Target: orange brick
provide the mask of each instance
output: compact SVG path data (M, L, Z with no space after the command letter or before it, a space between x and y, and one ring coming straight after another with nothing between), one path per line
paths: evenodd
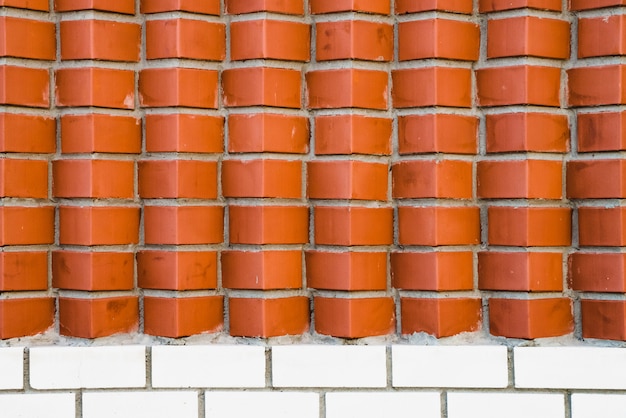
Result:
M309 331L309 298L302 296L270 299L254 298L229 298L230 335L237 336L266 338L287 335L298 335Z
M53 162L53 196L61 197L122 198L131 199L134 195L134 161L98 160L88 160L58 160Z
M310 5L311 13L316 14L352 11L386 15L390 14L390 4L389 0L310 0Z
M552 298L525 300L519 299L510 299L490 298L489 303L490 321L490 333L495 336L526 339L553 337L569 334L573 331L574 325L571 300L567 298Z
M385 23L356 20L342 21L324 22L316 23L316 57L317 61L352 59L376 61L390 61L393 57L393 26Z
M437 67L427 67L423 68L392 70L393 87L392 91L393 103L393 108L427 107L432 106L471 107L472 103L471 82L471 70L463 68Z
M224 236L223 226L224 208L220 206L144 206L144 238L146 244L164 245L169 244L173 245L192 244L215 244L223 242Z
M395 330L395 307L393 299L389 297L365 298L336 298L314 297L314 306L315 331L320 334L344 338L361 338L365 337L392 334Z
M529 247L538 246L567 246L571 245L572 232L571 227L571 209L566 207L498 207L490 206L488 210L488 220L489 224L488 241L490 245L500 245Z
M220 0L141 0L141 13L147 13L145 14L178 11L183 11L187 12L211 15L220 15Z
M60 22L61 60L97 59L102 60L139 62L141 36L141 25L133 23L126 23L92 19L90 20L82 20L64 21Z
M0 6L12 7L17 8L34 10L45 11L49 10L49 0L0 0Z
M578 220L579 242L579 246L626 246L626 207L578 207Z
M0 56L45 60L54 60L56 52L55 35L55 24L50 22L4 16L0 18Z
M135 78L134 71L104 68L86 67L84 68L64 68L56 71L57 94L55 103L60 107L90 107L88 106L122 109L135 109Z
M387 252L338 252L306 251L306 267L307 287L317 289L354 291L363 290L386 290L387 284Z
M310 26L306 23L264 19L262 20L251 20L232 22L230 26L231 60L264 59L271 59L306 62L310 60Z
M581 160L569 161L567 164L567 194L568 198L581 199L604 198L621 198L626 197L626 182L623 180L626 176L626 162L622 160L612 159L604 160ZM612 179L612 181L607 181L607 179Z
M582 299L581 304L582 336L586 339L593 339L616 340L622 341L626 340L626 322L624 319L626 316L626 302L619 300L590 300Z
M173 298L144 296L144 332L149 335L153 335L174 338L178 338L202 333L219 332L223 327L223 296L208 296Z
M183 58L202 60L221 61L225 56L225 25L221 23L208 22L203 20L180 19L156 20L146 21L146 59Z
M301 108L301 75L299 71L281 68L259 67L225 69L222 74L223 104L228 107L253 106L263 106L297 108Z
M50 94L49 73L47 69L30 68L8 65L0 65L0 104L35 107L42 108L48 108L50 104Z
M574 11L594 9L607 7L614 6L621 6L626 5L626 0L570 0L570 10Z
M542 10L561 11L562 9L560 0L479 0L479 11L482 13L525 8Z
M255 114L230 114L228 120L229 133L228 150L232 153L255 152L276 152L292 154L302 154L307 152L309 148L309 125L307 117L267 113L257 113Z
M607 66L576 68L568 70L568 103L571 107L622 104L626 104L626 76L625 65L605 65Z
M140 71L139 82L140 103L142 107L162 107L179 106L199 108L218 108L218 73L214 70L175 67L177 68L156 68L144 69Z
M47 290L48 284L48 253L44 251L20 252L10 251L12 252L0 252L0 291L16 291L39 290Z
M468 161L450 160L416 160L414 161L402 161L393 165L392 170L393 198L439 198L472 199L472 163Z
M563 257L562 253L542 252L508 252L484 251L478 253L478 287L482 290L523 291L563 291Z
M265 197L288 198L302 198L302 162L281 160L259 159L261 160L226 160L222 162L222 188L224 197Z
M473 278L474 268L473 255L470 251L456 252L438 252L392 252L391 257L391 268L392 286L397 289L435 291L472 290L473 286Z
M453 59L458 60L473 61L478 60L480 32L476 23L436 18L430 19L402 22L398 23L398 41L399 45L398 56L398 61L433 58Z
M473 8L473 0L395 0L395 14L401 14L431 11L444 11L465 14L472 14Z
M110 206L102 207L90 206L85 207L59 206L59 244L64 245L122 245L139 243L139 218L140 212L138 207L116 207Z
M95 10L109 12L120 13L134 15L135 13L135 0L118 0L114 2L107 0L55 0L55 10L59 12L63 12L83 10Z
M89 252L67 251L53 251L52 256L52 286L56 288L65 289L93 291L118 290L132 290L134 286L134 254L130 252Z
M304 244L309 241L308 236L308 207L304 206L246 206L230 205L229 210L229 235L231 244Z
M561 72L560 68L530 65L480 69L476 71L478 101L480 106L529 105L550 106L560 107L560 86Z
M314 210L314 229L315 243L319 245L340 245L344 246L365 245L390 245L393 241L393 210L389 207L332 207L316 206Z
M388 191L388 165L383 163L352 161L310 161L307 165L307 191L310 199L341 199L364 200L387 200Z
M435 113L435 114L416 115L402 116L398 117L398 153L405 154L438 153L473 154L477 152L478 130L478 121L476 117L452 114Z
M0 197L27 198L33 198L46 199L48 196L48 162L45 160L33 160L11 159L0 159Z
M351 115L339 115L319 116L315 118L315 154L319 155L338 154L362 154L389 155L391 151L392 119L390 119L349 114Z
M472 245L480 243L480 223L478 207L406 207L398 207L398 214L399 244L406 245L439 246L444 245Z
M271 12L285 14L301 15L304 14L304 5L303 0L292 0L287 2L283 0L225 0L225 9L228 14L239 14L259 12Z
M141 120L134 117L99 114L88 114L84 115L61 115L61 152L65 154L82 153L108 153L139 154L141 150Z
M217 163L212 161L205 161L177 159L175 160L147 160L139 162L138 178L139 194L141 198L168 198L217 199Z
M486 115L486 149L488 153L518 152L522 151L545 152L554 152L563 153L569 151L569 139L570 135L567 115L529 112L525 113L503 113Z
M138 286L145 289L181 290L190 290L213 289L217 288L217 253L210 251L176 251L144 250L137 253L137 278Z
M54 298L50 297L38 297L34 298L5 299L0 300L0 339L6 339L34 335L42 333L52 327L54 322L55 302Z
M59 297L59 318L60 334L73 337L86 338L97 338L120 333L128 333L136 331L138 327L139 315L138 297L134 296L121 296L104 298L90 299Z
M401 298L402 334L409 334L419 332L424 332L433 335L438 338L452 336L464 332L471 332L479 330L481 326L481 300L466 298L447 298L443 299L429 298Z
M579 291L592 292L612 292L621 293L626 292L626 254L622 253L598 253L576 252L569 255L568 264L568 283L571 289Z
M56 126L55 119L50 117L10 113L0 113L0 152L44 153L54 153L56 148ZM24 138L30 139L24 142Z
M598 113L579 113L577 116L577 134L578 152L611 151L622 150L626 149L626 112L602 112Z
M222 274L222 287L232 289L254 289L258 290L281 289L297 289L302 287L302 255L300 251L282 251L266 250L262 251L225 251L221 252Z
M531 56L558 59L568 59L570 52L570 35L569 22L556 19L542 18L531 16L516 17L499 19L492 19L488 20L487 39L487 58L522 56Z
M561 161L538 160L525 159L525 160L496 161L490 160L477 162L477 196L484 199L505 198L550 199L560 199L562 195L562 177L563 165Z
M311 71L306 74L307 86L307 106L312 109L345 108L349 107L383 110L387 108L388 74L383 71L356 69L323 70Z
M174 113L176 114L149 114L145 116L145 130L146 151L151 152L207 153L222 153L224 146L224 121L223 117L205 115Z
M27 207L7 206L0 206L0 246L9 245L25 245L48 244L54 243L54 220L55 212L54 207L50 206Z

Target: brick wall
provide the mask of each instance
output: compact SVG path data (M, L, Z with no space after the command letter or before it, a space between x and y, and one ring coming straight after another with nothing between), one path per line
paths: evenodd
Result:
M626 340L625 210L621 199L626 197L624 64L626 23L620 0L478 0L341 0L115 0L1 0L0 5L0 197L0 341L47 332L48 336L92 339L117 334L178 338L204 333L237 337L326 336L350 339L377 336L396 338L422 332L442 338L470 331L483 338L533 339L547 337Z

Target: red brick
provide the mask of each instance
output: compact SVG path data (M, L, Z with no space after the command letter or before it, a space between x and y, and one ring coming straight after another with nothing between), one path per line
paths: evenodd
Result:
M390 119L350 114L351 115L337 115L319 116L315 118L315 154L319 155L338 154L362 154L389 155L391 151L392 119Z
M229 135L228 148L230 153L255 152L276 152L294 154L302 154L308 152L309 146L309 126L307 117L267 113L258 113L256 114L231 114L228 119Z
M98 198L119 198L132 199L134 195L134 178L135 166L133 161L127 160L118 161L114 160L96 160L92 159L78 160L58 160L53 162L53 196L71 198L83 197Z
M289 69L265 67L248 67L223 70L222 77L223 101L225 106L230 107L253 106L269 106L274 107L301 108L301 75L300 71Z
M479 0L479 12L483 13L488 12L519 9L524 8L555 11L561 11L562 9L560 0Z
M310 25L304 23L276 20L265 19L261 20L251 20L232 22L230 26L231 60L264 59L271 59L306 62L310 60Z
M550 67L530 65L515 66L480 69L476 71L478 104L485 107L492 106L519 105L560 106L560 89L561 69L557 67Z
M617 55L626 55L626 17L622 15L585 18L578 18L578 58Z
M497 161L491 160L477 162L477 196L484 199L505 198L550 199L560 199L562 195L562 177L563 165L561 161L537 160L526 159L521 160Z
M48 196L48 161L44 160L34 160L12 159L4 158L0 160L0 197L25 198L33 198L46 199Z
M473 245L480 243L480 223L478 207L445 207L441 206L421 207L414 207L404 206L398 208L399 245L408 245L439 246L446 245Z
M218 332L223 328L223 296L178 297L174 298L144 296L144 334L175 338L179 338L201 333Z
M393 57L393 26L385 23L356 20L324 22L316 23L316 61L351 59L377 61L390 61Z
M436 18L430 19L402 22L398 23L398 61L419 59L436 58L472 61L477 61L479 54L479 46L480 34L478 26L474 23L447 19Z
M412 290L438 291L471 290L473 286L473 278L474 268L473 255L470 251L456 252L436 252L391 252L391 268L392 286L397 289Z
M268 299L256 298L229 298L230 335L237 336L266 338L287 335L298 335L309 331L309 298L302 296Z
M120 333L129 333L138 330L139 312L138 299L135 295L103 298L89 299L59 297L59 323L61 335L83 338L98 338Z
M390 334L395 331L395 307L393 299L389 297L361 298L338 298L314 297L314 306L315 331L320 334L344 338L360 338Z
M222 153L224 146L224 118L217 116L174 113L176 114L149 114L145 116L145 131L146 151L151 152L207 153Z
M569 255L568 264L568 281L569 285L573 290L593 292L626 292L626 254L622 253L592 253L576 252Z
M435 113L436 114L400 116L398 120L398 153L403 154L440 153L473 154L477 152L478 121L476 117L452 114Z
M21 245L54 244L54 222L55 212L54 207L50 206L27 207L7 206L0 206L0 246L9 245Z
M0 56L5 57L5 56L12 57L43 60L54 60L56 56L55 31L55 24L50 22L4 16L0 18Z
M213 289L217 288L217 253L212 251L176 251L144 250L137 253L137 278L138 286L145 289L181 290L190 290Z
M173 245L214 244L223 242L224 236L223 226L224 208L220 206L144 206L144 238L146 244L164 245L169 244Z
M222 287L232 289L254 289L258 290L281 289L298 289L302 287L302 255L300 251L282 251L266 250L262 251L225 251L221 253L222 273Z
M49 73L47 69L31 68L8 65L0 65L0 104L46 108L50 106L50 94Z
M622 341L626 340L626 302L619 300L589 300L583 299L581 302L582 336L586 339L592 339L617 340Z
M579 245L584 246L626 246L626 207L578 207L578 214Z
M465 14L472 14L473 8L473 0L395 0L395 14L401 14L431 11L442 11Z
M56 105L60 107L90 107L88 106L122 109L133 109L135 105L135 78L134 71L104 68L86 67L84 68L65 68L56 70Z
M569 151L569 136L570 138L568 119L566 115L529 112L522 113L503 113L486 115L486 149L488 153L521 152L525 151L542 152L554 152L561 153Z
M392 167L393 198L439 198L472 199L472 163L468 161L452 160L414 160L395 163Z
M210 109L218 107L218 73L214 70L175 67L177 68L152 68L140 70L139 85L140 103L142 107L162 107L179 106Z
M0 340L19 337L34 335L42 333L52 327L54 322L55 302L54 298L50 297L38 297L34 298L5 299L0 300Z
M0 252L0 291L16 291L39 290L47 290L48 284L48 253L43 251L33 251L25 252L21 251L17 252L12 251L10 252Z
M307 165L307 194L310 199L340 199L363 200L387 200L388 191L388 165L383 163L355 161L309 161Z
M303 0L293 0L289 1L279 0L225 0L225 6L226 12L230 14L239 14L259 12L271 12L285 14L301 15L304 14L304 7Z
M54 2L56 11L61 12L84 10L95 10L109 12L120 13L134 15L135 13L135 0L117 0L113 2L109 0L55 0Z
M50 117L11 113L0 113L0 152L42 153L54 153L56 148L56 126L55 119ZM24 142L24 138L30 139Z
M593 9L608 7L613 6L621 6L626 5L626 1L622 0L570 0L570 10L575 11Z
M130 252L89 252L67 251L53 251L52 256L52 286L56 288L65 289L93 291L118 290L132 290L134 286L134 254Z
M302 161L260 159L258 160L223 160L222 165L222 192L225 197L265 197L288 198L302 198Z
M567 298L551 298L526 300L520 299L508 299L490 298L489 302L490 324L490 333L495 336L500 336L512 338L531 339L561 336L572 333L574 326L571 300Z
M333 207L315 206L314 211L314 229L315 243L319 245L341 245L345 246L366 245L390 245L393 241L393 210L389 207Z
M487 58L523 56L532 56L544 58L563 59L569 58L570 52L570 29L569 22L562 20L536 17L532 16L521 16L512 18L492 19L488 20L487 39Z
M178 11L183 11L187 12L211 15L220 15L220 0L141 0L141 13L147 13L145 14Z
M122 245L139 243L139 220L140 212L138 207L90 206L73 207L69 206L59 206L59 244L64 245Z
M468 108L472 106L471 70L464 68L438 67L426 67L422 68L392 70L393 89L392 87L393 108L399 108L442 106Z
M304 206L246 206L230 205L229 210L229 236L231 244L303 244L308 243L308 214L308 207Z
M307 106L312 109L347 108L351 107L358 108L383 110L387 108L388 74L383 71L348 68L342 69L309 71L306 75L307 87Z
M390 0L310 0L310 7L311 13L316 14L342 12L352 11L386 15L390 13Z
M49 0L0 0L0 6L7 7L12 7L16 8L43 11L49 11Z
M225 25L221 23L208 22L199 20L185 19L178 18L165 20L151 20L146 22L146 59L182 58L213 61L222 61L225 56Z
M579 152L614 151L626 149L626 112L602 112L598 113L578 113L577 118L577 143Z
M177 160L147 160L139 162L138 179L139 196L143 198L178 198L201 199L217 199L217 163L212 161L204 161L175 159Z
M500 245L529 247L540 246L567 246L571 245L572 230L571 225L571 209L566 207L500 207L490 206L488 210L488 241L490 245Z
M60 29L61 60L68 60L93 59L102 60L138 62L140 57L141 29L140 24L118 22L102 20L92 20L83 20L61 21Z
M574 68L567 71L568 75L568 104L572 107L604 105L619 104L626 104L626 76L625 65L605 65L605 66Z
M84 115L61 115L61 152L65 154L82 153L110 153L139 154L141 150L141 120L134 117L99 114L88 114Z
M308 288L331 290L361 291L370 290L386 290L387 284L387 252L337 252L307 251L305 255L307 284Z
M478 253L478 287L482 290L523 291L563 291L563 276L562 271L563 257L562 253L542 252L508 252L484 251Z
M481 326L481 300L466 298L447 298L443 299L429 298L401 298L402 334L409 334L419 332L424 332L433 335L438 338L452 336L464 332L471 332L479 330Z
M603 160L576 160L567 162L567 198L580 199L605 198L622 198L626 197L626 184L623 180L626 176L626 162L622 160L612 159L607 159ZM608 182L607 179L613 179Z

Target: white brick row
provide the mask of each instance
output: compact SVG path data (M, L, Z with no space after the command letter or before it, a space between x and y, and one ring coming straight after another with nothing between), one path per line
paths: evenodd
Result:
M521 388L553 388L576 389L626 389L626 349L620 348L586 347L516 347L513 354L514 360L515 386Z
M573 418L622 418L626 415L626 395L620 394L573 394L571 397L571 407L572 411L571 416Z
M152 386L159 388L186 388L195 387L218 388L257 388L265 386L266 363L265 358L265 348L260 346L239 346L218 345L214 346L152 346Z
M241 418L245 417L264 418L320 418L320 397L317 393L297 392L237 392L233 391L225 392L205 392L205 418Z
M82 418L174 418L198 418L199 406L197 392L181 391L122 392L112 391L110 392L89 392L83 394L82 407Z
M507 348L503 346L422 346L394 345L392 349L392 384L396 387L423 387L486 388L503 388L508 386L508 371Z
M4 394L0 395L0 416L3 418L75 418L76 414L75 409L75 403L76 395L72 393L51 393L49 394Z
M386 348L382 346L341 346L319 345L301 345L297 346L273 346L272 351L272 377L273 387L351 387L370 388L385 387L387 378L386 363Z
M146 387L145 346L108 346L106 347L35 347L30 349L30 385L36 389L64 389L87 388L123 388Z
M448 418L535 418L565 418L565 400L562 394L531 393L463 392L453 392L447 394L447 402ZM598 414L597 418L602 417Z
M23 352L23 348L10 347L12 348L4 348L0 349L0 390L19 389L23 388L23 375L24 369Z
M382 417L405 418L441 418L441 396L439 392L412 393L408 392L332 392L325 395L326 418L378 418Z

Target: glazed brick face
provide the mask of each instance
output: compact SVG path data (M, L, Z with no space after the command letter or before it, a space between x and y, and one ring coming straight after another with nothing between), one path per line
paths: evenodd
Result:
M174 346L205 341L259 344L298 341L361 345L384 339L404 344L450 338L510 345L541 338L626 341L624 259L626 231L624 151L626 147L624 0L433 0L0 0L0 219L0 345L15 345L13 338L73 345L99 345L126 339ZM189 383L144 382L118 399L96 383L91 393L73 392L79 415L129 414L137 403L158 399L151 388L183 406L179 414L151 405L154 415L235 415L216 394L198 372ZM359 385L351 381L344 392L287 393L285 399L312 403L313 409L272 410L271 390L250 393L251 404L236 406L263 416L338 416L350 408L365 417L386 415L380 404L388 397L347 393ZM448 382L426 394L414 414L457 417L478 404ZM281 387L266 358L252 366L264 371L249 388ZM484 392L497 415L509 397ZM388 399L415 406L415 393L398 393ZM62 397L41 400L59 403L59 415L69 412ZM231 386L215 385L240 398L235 378ZM0 406L20 404L0 392ZM393 388L391 373L375 386ZM537 398L549 406L560 395ZM565 416L580 418L569 403ZM529 399L511 392L513 403Z

